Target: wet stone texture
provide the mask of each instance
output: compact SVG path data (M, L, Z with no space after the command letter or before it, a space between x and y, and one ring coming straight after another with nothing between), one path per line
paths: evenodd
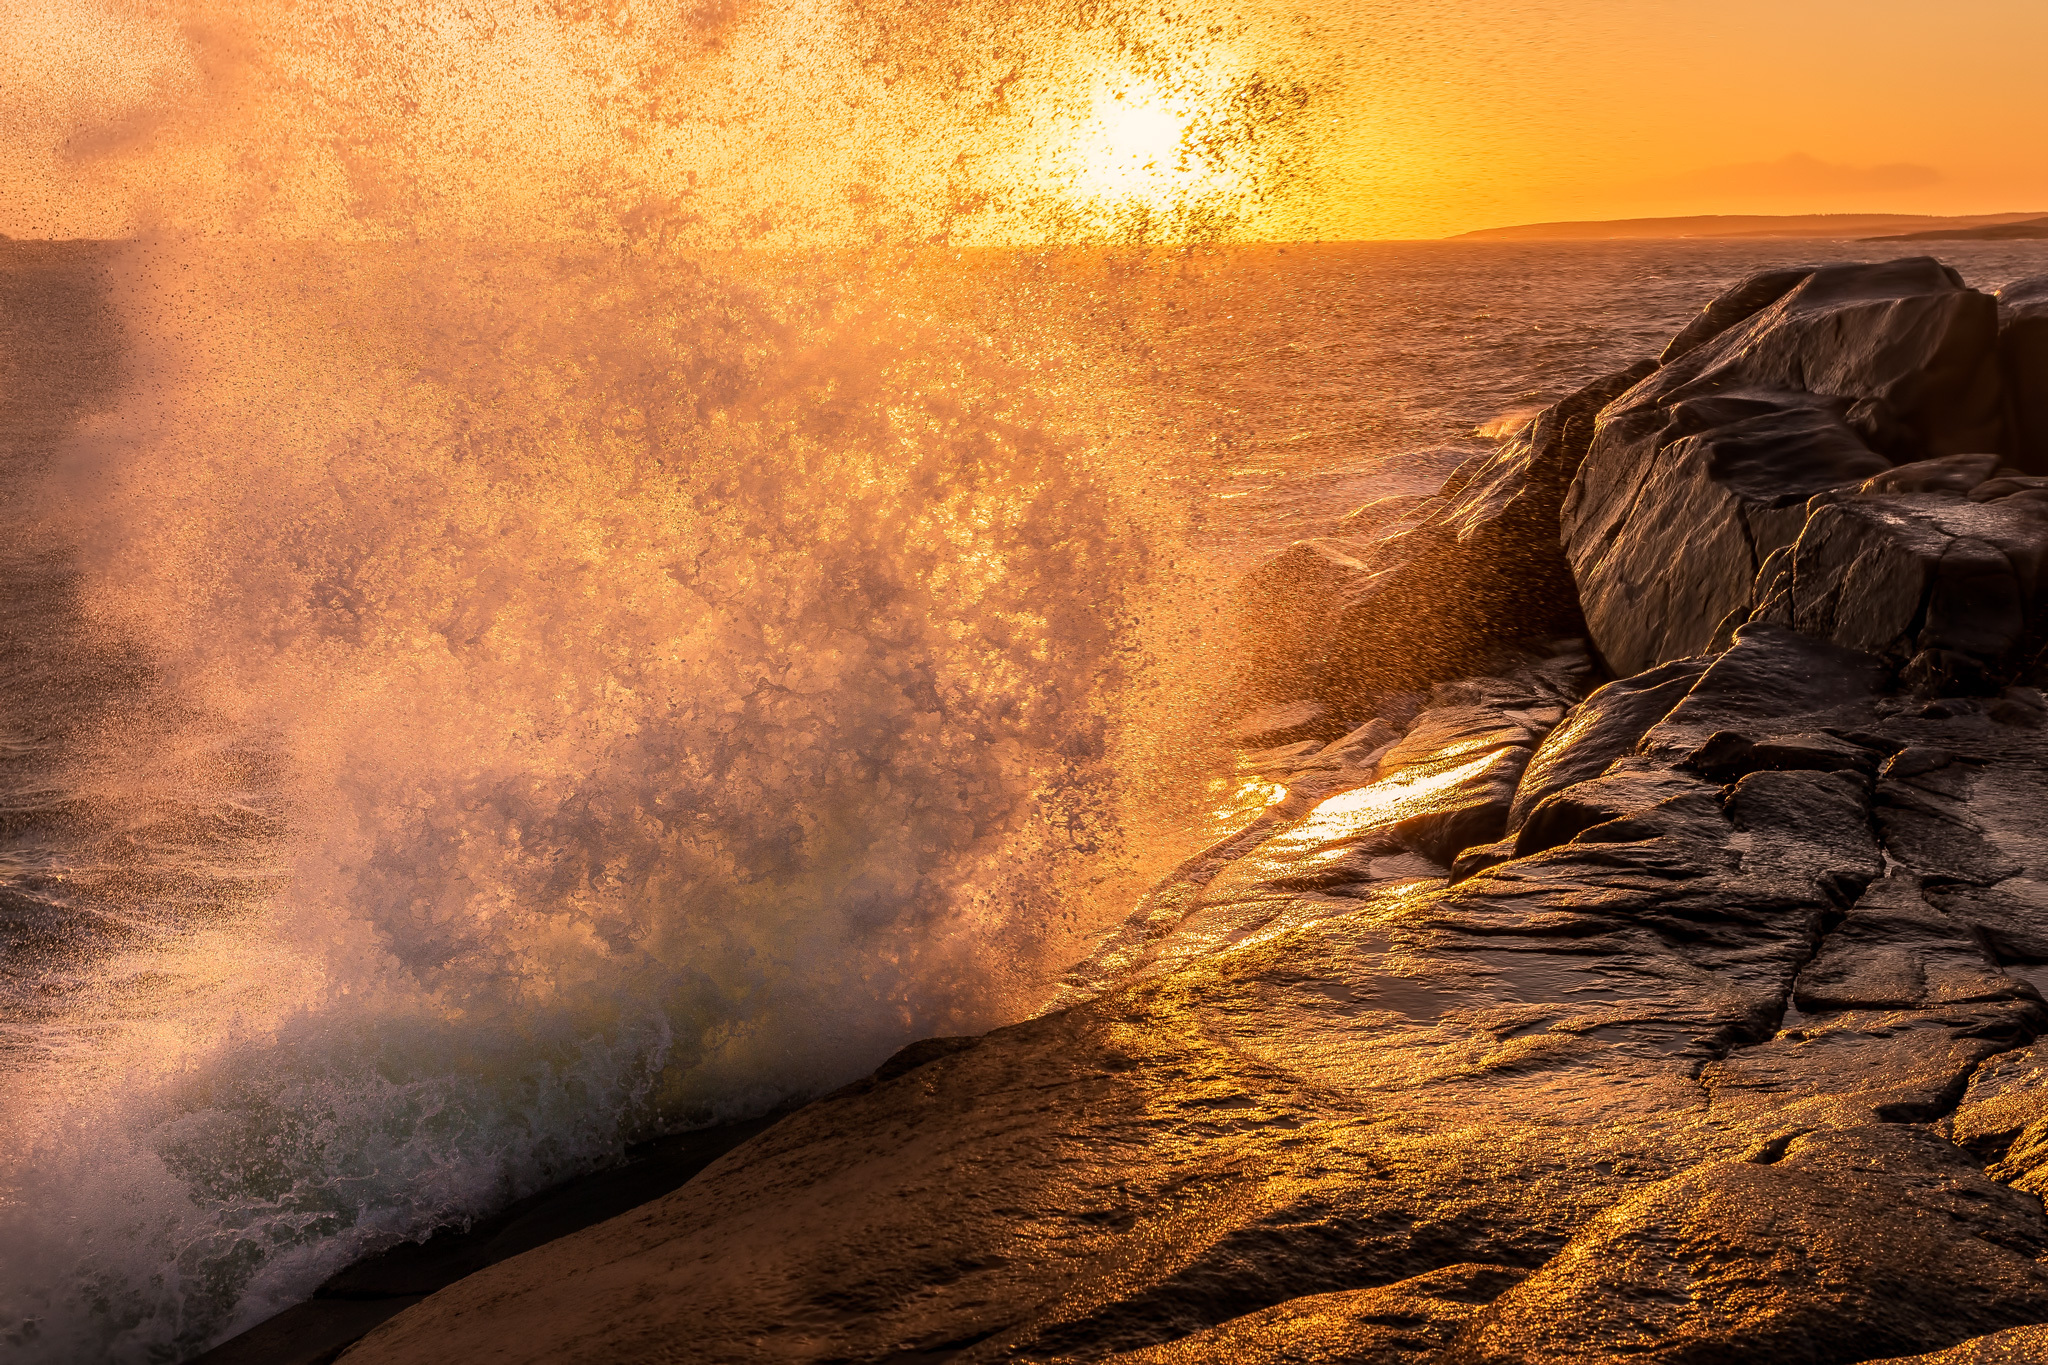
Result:
M350 1361L980 1362L1807 1365L2048 1361L2048 703L2040 690L2041 493L2011 376L2032 366L2024 282L1995 303L1930 260L1759 277L1714 304L1651 365L1566 400L1436 497L1352 518L1350 548L1311 544L1252 580L1275 656L1249 662L1243 764L1286 793L1242 830L1185 862L1073 974L1045 1014L975 1039L933 1040L769 1128L666 1197L444 1287L355 1345ZM1532 565L1528 616L1482 593L1457 647L1377 665L1432 593L1502 582L1522 553Z

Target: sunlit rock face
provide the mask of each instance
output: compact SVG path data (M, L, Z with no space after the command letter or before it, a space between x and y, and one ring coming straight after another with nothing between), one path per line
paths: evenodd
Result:
M2038 690L2023 539L2027 478L1941 442L1983 417L1903 398L1891 411L1937 449L1912 461L1875 455L1837 396L1802 394L1663 444L1619 437L1664 371L1611 398L1561 518L1568 561L1575 508L1590 518L1603 454L1643 466L1608 529L1650 543L1675 528L1785 526L1775 557L1745 537L1665 543L1659 572L1699 584L1723 553L1770 590L1687 647L1702 596L1636 596L1649 667L1607 682L1579 643L1515 627L1483 640L1493 671L1362 690L1371 717L1349 727L1313 669L1244 728L1246 769L1277 792L1264 815L1178 868L1069 980L1057 1009L977 1038L932 1040L775 1126L660 1201L455 1283L352 1348L348 1362L513 1361L1385 1362L1412 1365L1634 1361L1671 1365L2038 1360L2048 1317L2048 1002L2048 699ZM1665 368L1729 353L1717 339L1790 317L1805 284L1738 289ZM1943 278L1905 305L1855 315L1909 319L1922 340L1983 311ZM1962 540L1995 548L2023 605L2015 628L1998 592L1950 592ZM1767 479L1814 480L1828 450L1882 465L1778 506ZM1854 636L1889 593L1919 603L1904 625ZM1625 653L1604 624L1584 570L1576 580L1601 658ZM1448 536L1410 538L1416 557L1455 555ZM1869 301L1854 280L1812 302ZM1859 279L1925 278L1911 262ZM1335 587L1331 617L1364 599Z

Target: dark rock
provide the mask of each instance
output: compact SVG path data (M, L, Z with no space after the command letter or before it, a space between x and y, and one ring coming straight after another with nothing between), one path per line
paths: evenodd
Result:
M1668 407L1608 413L1563 512L1562 533L1593 639L1611 670L1629 676L1665 661L1703 653L1752 610L1755 581L1772 551L1795 542L1805 521L1805 500L1814 493L1857 483L1891 466L1850 432L1836 405L1805 395L1758 392L1717 394Z
M1717 731L1680 763L1683 767L1719 781L1732 781L1752 772L1798 770L1873 772L1881 757L1872 749L1820 732L1753 739L1732 731Z
M1565 717L1536 750L1518 786L1508 820L1508 833L1517 833L1535 806L1558 790L1599 776L1611 763L1630 752L1643 735L1681 700L1708 665L1708 659L1678 660L1648 672L1603 686Z
M1964 882L1948 882L1927 888L1925 895L1955 923L1964 927L2004 962L2048 963L2048 886L2021 875L1983 887Z
M1674 359L1605 410L1560 514L1562 538L1594 644L1612 669L1624 675L1707 649L1758 606L1771 585L1756 580L1774 551L1799 539L1809 496L1881 476L1895 463L1997 451L2002 438L1996 304L1929 258L1817 270L1774 303Z
M1517 855L1515 839L1511 836L1491 843L1468 847L1458 854L1451 864L1449 878L1454 884L1489 868L1511 860Z
M2000 464L1997 454L1957 454L1897 466L1864 482L1860 491L1867 493L1950 493L1964 496L1989 480Z
M1854 726L1794 726L1788 721L1809 721L1839 712L1845 721L1861 716L1890 680L1884 663L1868 654L1817 640L1782 626L1755 624L1737 630L1731 647L1717 657L1673 709L1644 735L1639 748L1676 759L1694 751L1718 730L1772 733L1802 728L1848 730Z
M1871 882L1839 925L1830 932L1823 951L1800 973L1793 996L1798 1009L1806 1014L1845 1009L1911 1009L1988 1000L2018 999L2029 990L1997 970L1972 936L1949 915L1927 902L1916 876L1902 875Z
M1773 304L1814 273L1814 266L1764 272L1750 276L1709 303L1698 316L1676 335L1659 358L1661 365L1668 365Z
M1903 865L1921 873L1951 882L1990 887L2017 875L2024 869L1996 845L1965 795L1942 789L1930 780L1950 770L1935 770L1907 780L1884 780L1877 785L1875 814L1882 828L1887 849Z
M1650 370L1649 363L1600 381L1556 404L1482 460L1460 470L1411 526L1382 541L1333 538L1299 543L1251 575L1239 593L1247 647L1247 687L1265 697L1314 695L1336 714L1356 719L1379 697L1457 676L1496 670L1500 642L1579 633L1581 626L1571 575L1556 547L1556 510L1582 456L1599 408Z
M1642 826L1639 818L1655 812L1667 819L1674 811L1685 811L1693 817L1718 821L1721 814L1720 797L1712 785L1651 762L1622 760L1612 765L1600 776L1557 790L1534 807L1516 835L1515 856L1523 857L1557 847L1597 829L1601 831L1598 842L1618 842L1632 837Z
M2048 475L2048 274L2014 282L1997 291L1999 314L1999 350L2010 435L2004 450L2010 462L2025 474Z
M1903 781L1949 765L1952 757L1942 750L1924 746L1910 746L1896 752L1884 763L1879 774L1882 778Z
M1939 688L1955 681L1989 687L1993 676L2011 665L2036 613L2044 559L2048 559L2048 507L2002 500L1972 504L1936 494L1858 494L1830 498L1813 509L1794 549L1790 609L1792 623L1804 633L1907 663L1928 653L1915 669L1921 686Z
M1978 485L1967 494L1972 501L1989 501L1997 498L2020 497L2035 500L2048 495L2048 477L2001 474Z

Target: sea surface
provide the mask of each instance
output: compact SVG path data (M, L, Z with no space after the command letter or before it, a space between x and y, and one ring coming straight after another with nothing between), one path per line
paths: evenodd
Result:
M607 1163L640 1137L757 1114L856 1077L906 1041L1024 1018L1161 873L1266 799L1217 740L1236 654L1229 586L1250 564L1379 495L1424 490L1516 418L1648 354L1727 283L1766 267L1909 254L1886 243L1780 242L1298 244L1184 252L652 257L588 248L0 244L0 806L0 1358L177 1362L299 1300L347 1262ZM1942 243L1939 253L1980 288L2048 270L2048 243Z

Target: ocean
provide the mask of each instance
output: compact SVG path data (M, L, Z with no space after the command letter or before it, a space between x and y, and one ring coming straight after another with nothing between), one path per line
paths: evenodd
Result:
M1683 242L1297 244L1193 250L654 255L591 247L0 244L0 637L0 1355L25 1361L177 1362L295 1302L348 1262L616 1160L636 1139L757 1114L855 1078L906 1041L1025 1018L1156 877L1268 800L1217 736L1233 712L1233 580L1265 556L1379 495L1428 490L1495 432L1598 375L1650 354L1716 291L1756 269L1914 253L1901 243ZM2048 243L1940 243L1938 253L1982 289L2048 270Z

